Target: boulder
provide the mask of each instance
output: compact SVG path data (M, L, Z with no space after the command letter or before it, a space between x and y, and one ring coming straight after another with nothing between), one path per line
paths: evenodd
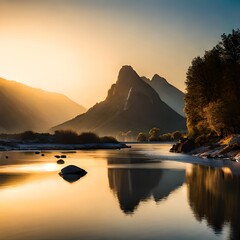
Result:
M70 183L72 183L80 179L82 177L80 175L76 174L66 174L62 176L62 178Z
M73 165L69 165L65 167L64 167L59 174L63 179L67 181L72 183L73 182L77 181L78 180L82 177L86 175L88 173L83 169Z
M173 144L173 145L169 151L172 152L176 152L176 145L178 144Z
M73 165L69 165L65 167L61 170L61 174L63 175L70 174L76 174L81 175L83 176L87 174L87 172L83 169Z
M66 162L64 160L60 159L58 161L57 159L57 164L64 164Z
M240 144L239 146L236 142L235 144L229 145L228 145L222 149L219 153L220 154L226 154L232 151L239 150L240 150Z
M187 153L193 150L198 147L200 146L196 143L195 142L194 140L188 139L181 144L180 145L178 149L178 152Z
M179 142L176 142L178 143L173 144L172 149L171 147L170 152L174 152L178 153L178 150L179 146L183 143Z
M240 153L238 153L233 159L234 161L239 162L240 162Z

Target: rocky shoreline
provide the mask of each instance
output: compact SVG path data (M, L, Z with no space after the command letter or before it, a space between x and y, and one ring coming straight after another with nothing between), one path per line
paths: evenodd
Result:
M240 162L240 134L235 134L237 135L232 135L222 139L223 138L214 138L203 144L198 143L195 139L184 138L175 143L170 150L170 152L182 153L186 153L192 155L204 158L209 158L229 160L237 162Z

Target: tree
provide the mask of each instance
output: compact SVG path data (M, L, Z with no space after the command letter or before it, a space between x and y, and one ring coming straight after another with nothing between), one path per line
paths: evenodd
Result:
M152 141L158 141L159 140L160 130L160 129L155 127L153 128L149 131L149 139L147 140Z
M137 141L141 142L145 142L148 141L148 138L146 133L140 132L137 137Z
M227 110L225 105L223 101L219 100L215 101L217 102L211 102L204 108L204 112L205 112L208 124L210 129L219 135L223 134L222 133L222 129L226 128L226 124L225 121L227 113Z
M183 136L182 133L178 132L180 131L176 131L172 133L172 137L174 140L178 140Z
M78 137L78 143L100 143L101 141L98 135L92 132L85 132L81 133Z
M37 138L38 134L33 132L34 131L26 131L20 134L20 139L25 141L28 140L33 140Z
M192 64L188 69L186 81L185 110L187 121L188 133L193 136L198 136L204 134L209 134L212 130L218 134L223 132L236 133L240 131L240 100L239 96L240 88L240 29L237 30L233 30L231 34L222 34L222 41L218 44L210 51L206 51L203 57L197 57L193 59Z
M76 132L69 130L59 130L55 131L55 135L54 133L56 143L67 144L73 144L78 143L78 134Z

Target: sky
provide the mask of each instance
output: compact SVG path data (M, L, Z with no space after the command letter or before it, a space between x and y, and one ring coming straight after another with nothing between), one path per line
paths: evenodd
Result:
M185 79L187 70L195 56L201 56L219 42L223 33L230 33L232 29L240 28L240 0L0 0L0 77L20 82L30 86L64 94L87 108L104 99L110 86L117 80L118 72L122 65L131 65L139 75L150 78L156 73L165 78L172 84L181 90L185 90Z

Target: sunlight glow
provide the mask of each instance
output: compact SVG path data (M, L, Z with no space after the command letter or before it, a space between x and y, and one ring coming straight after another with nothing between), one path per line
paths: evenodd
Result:
M27 165L20 167L19 171L35 172L49 172L56 171L58 168L57 164L53 163L46 163L48 164L34 165Z
M17 165L1 168L1 172L3 173L7 172L8 173L16 173L14 172L23 173L40 172L53 172L58 170L59 168L59 166L57 164L53 163L46 163L44 164L33 164L17 166Z

